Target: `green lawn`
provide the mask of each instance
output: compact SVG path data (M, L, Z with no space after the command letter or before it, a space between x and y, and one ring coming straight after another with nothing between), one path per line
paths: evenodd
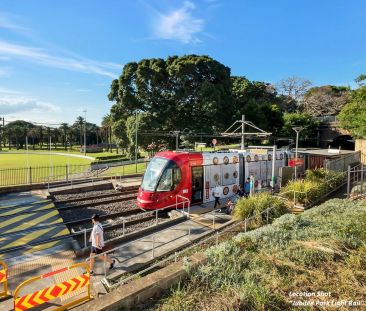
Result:
M0 154L0 169L16 168L20 168L27 167L27 163L32 167L41 166L46 167L51 166L64 166L68 164L71 165L82 165L89 164L93 161L87 159L81 158L64 156L60 155L36 154L31 154L31 152L28 156L25 154ZM28 157L28 162L26 161Z
M35 183L80 178L91 177L90 166L91 160L81 158L64 156L62 155L50 155L46 154L28 154L28 163L30 168L27 168L27 154L0 154L0 186L7 186L21 184ZM137 163L137 171L135 163L123 166L112 167L102 173L101 176L106 176L127 175L144 172L146 167L146 163ZM92 176L97 176L95 171Z
M113 176L114 175L126 175L138 173L144 173L146 169L147 164L145 163L138 163L137 165L137 169L136 171L136 166L135 164L131 164L123 166L112 167L107 170L103 175Z

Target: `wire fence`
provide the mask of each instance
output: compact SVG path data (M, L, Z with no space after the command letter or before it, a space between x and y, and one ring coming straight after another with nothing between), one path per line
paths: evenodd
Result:
M0 169L0 187L21 185L44 184L51 184L57 182L63 182L67 184L70 183L85 179L93 179L117 176L124 176L141 173L145 172L148 162L146 161L131 164L130 162L117 166L113 165L113 167L106 164L97 168L92 168L89 164L85 165L73 165L49 166L41 166L4 169Z

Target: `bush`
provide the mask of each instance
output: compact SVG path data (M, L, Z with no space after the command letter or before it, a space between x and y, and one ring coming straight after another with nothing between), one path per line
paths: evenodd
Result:
M234 218L243 220L250 217L255 216L254 225L258 226L262 225L266 220L266 215L261 214L268 208L275 207L269 211L269 219L276 218L288 212L288 210L284 202L278 198L273 196L268 193L259 193L249 197L250 198L243 198L239 199L235 206L234 213Z
M272 224L237 236L206 250L207 263L190 272L189 280L175 287L153 306L153 310L254 310L296 310L291 301L290 292L315 292L322 290L332 293L326 300L341 299L364 301L366 259L365 234L366 220L366 206L364 202L335 199L327 202L316 208L308 210L297 216L287 214L275 220Z
M294 201L294 191L296 194L296 203L306 205L314 202L343 183L345 177L345 173L332 171L321 168L322 169L308 170L306 172L306 176L304 180L290 181L286 186L281 189L280 195L286 198L291 201Z

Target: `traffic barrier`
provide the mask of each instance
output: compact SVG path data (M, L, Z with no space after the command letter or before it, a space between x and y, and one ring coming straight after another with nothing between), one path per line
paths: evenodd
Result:
M8 273L7 275L8 270L7 265L4 261L0 260L0 264L2 267L2 269L0 271L0 284L3 283L3 291L0 292L0 298L9 296L10 294L8 291L8 277L7 279Z
M87 287L86 295L73 301L67 303L61 306L56 307L53 311L60 310L65 310L65 309L91 299L90 288L90 275L89 266L84 263L79 263L67 267L38 276L29 279L20 284L16 289L14 293L14 311L23 311L38 306L47 302L65 295L84 287ZM38 280L43 279L75 268L85 268L86 273L63 282L27 295L19 296L19 291L26 286Z

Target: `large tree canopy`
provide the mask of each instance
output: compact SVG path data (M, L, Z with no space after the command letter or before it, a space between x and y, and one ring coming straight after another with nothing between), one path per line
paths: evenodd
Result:
M109 99L116 102L113 106L111 112L114 121L133 115L135 111L142 112L150 112L150 122L155 126L150 129L168 130L188 128L194 130L213 132L213 126L221 130L225 128L231 120L232 116L230 69L218 62L207 56L188 55L180 57L175 56L165 59L144 59L137 63L133 62L126 64L119 79L112 82Z
M338 117L339 120L342 127L350 131L354 138L366 138L366 86L361 86L352 92L350 96L350 102L343 107Z
M320 116L330 116L337 115L341 110L344 105L348 102L348 98L350 93L350 87L337 86L325 85L327 86L314 87L310 89L305 93L302 106L304 111L308 114L315 117Z
M232 77L232 94L234 101L234 107L235 111L234 115L234 119L237 120L241 119L241 115L244 114L247 120L251 121L262 129L275 133L283 125L282 114L278 106L280 101L275 90L272 85L256 81L250 81L244 77Z

